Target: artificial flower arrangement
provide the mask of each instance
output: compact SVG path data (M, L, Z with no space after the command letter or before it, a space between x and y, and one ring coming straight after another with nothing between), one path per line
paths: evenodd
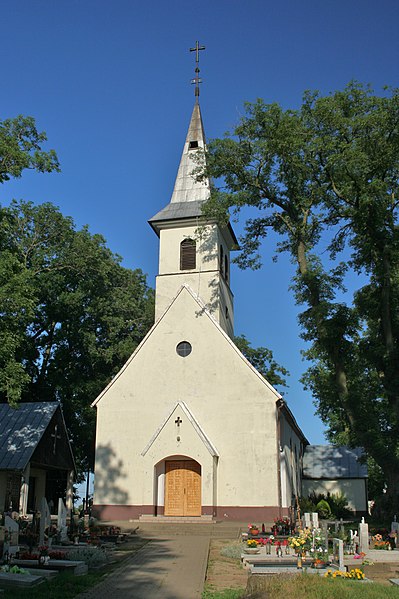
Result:
M374 549L381 550L389 550L391 549L391 545L390 541L386 540L384 540L384 537L380 534L378 533L371 537L371 538L374 543Z
M389 541L385 541L381 540L383 541L374 541L374 549L379 550L389 550L391 549L391 545Z
M19 574L26 575L30 575L30 571L26 569L20 567L16 565L11 566L9 565L4 565L0 567L0 572L2 573Z
M270 544L273 544L274 537L275 536L271 535L268 537L261 537L258 539L257 540L258 544L262 545L263 546Z
M258 541L254 539L250 539L249 541L248 539L246 543L248 548L257 548L259 543L258 542Z
M321 529L320 528L311 530L307 528L304 529L299 529L298 533L299 534L288 538L288 544L295 552L298 555L304 556L308 552L314 560L319 560L319 563L325 563L328 559L328 553L325 547L325 538Z
M291 548L298 554L303 554L311 549L312 545L312 531L306 528L304 529L299 529L298 535L293 536L288 538L288 543Z
M252 535L257 535L259 532L259 527L250 523L249 525L248 523L248 529L249 533L254 534Z
M328 559L328 552L326 548L322 549L324 548L318 547L320 548L313 548L310 550L310 554L314 559L314 563L324 563L329 560Z
M270 537L263 538L263 537L259 539L259 544L260 544L266 547L266 554L270 555L271 553L271 547L273 543L274 539L274 536L272 535L268 536Z
M315 558L317 559L314 559L313 563L315 567L321 566L325 564L326 563L323 559L319 558Z
M362 559L364 558L366 554L363 552L358 552L360 553L355 553L353 557L355 559Z
M274 519L274 524L272 528L273 533L276 534L289 534L291 529L291 523L289 519L290 518L285 517L283 518L278 518Z
M347 572L336 570L337 571L328 570L324 575L325 578L340 578L358 580L364 580L365 576L362 570L358 568L354 568Z

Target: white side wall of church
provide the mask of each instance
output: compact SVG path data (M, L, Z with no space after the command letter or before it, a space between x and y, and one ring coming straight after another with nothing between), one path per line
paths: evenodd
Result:
M293 497L301 497L302 447L302 443L296 432L288 420L281 413L280 430L280 453L282 465L280 470L281 480L282 507L288 507L292 505Z

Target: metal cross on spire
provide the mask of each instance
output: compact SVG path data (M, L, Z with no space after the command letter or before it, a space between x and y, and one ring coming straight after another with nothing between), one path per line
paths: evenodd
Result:
M202 81L199 76L200 69L199 68L199 51L204 50L205 50L205 46L200 45L198 41L196 41L196 44L194 48L190 48L190 52L196 52L196 59L195 78L191 80L191 84L195 84L195 93L196 101L198 104L199 92L199 84L203 82Z

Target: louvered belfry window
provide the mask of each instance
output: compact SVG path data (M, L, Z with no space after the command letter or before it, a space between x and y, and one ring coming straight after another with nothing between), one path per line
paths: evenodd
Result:
M192 270L196 268L196 244L194 240L190 239L184 239L180 245L180 270Z

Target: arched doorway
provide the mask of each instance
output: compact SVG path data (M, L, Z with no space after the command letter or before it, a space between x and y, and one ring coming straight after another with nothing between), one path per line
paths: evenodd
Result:
M194 460L181 458L165 459L165 505L164 512L165 516L201 516L201 465Z

